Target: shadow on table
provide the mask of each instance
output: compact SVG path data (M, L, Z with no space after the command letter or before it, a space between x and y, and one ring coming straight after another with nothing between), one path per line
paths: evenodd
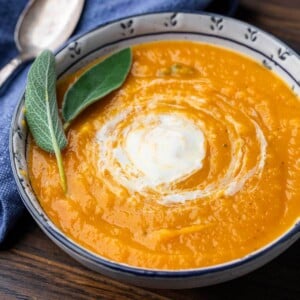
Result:
M19 241L23 238L26 233L31 231L36 225L34 221L27 211L21 218L16 226L17 229L18 227L18 230L14 229L12 231L7 237L3 244L3 245L0 246L0 250L7 250L11 248Z

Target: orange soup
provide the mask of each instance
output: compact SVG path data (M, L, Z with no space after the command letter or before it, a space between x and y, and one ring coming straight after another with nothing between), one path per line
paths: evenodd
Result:
M71 125L67 133L68 145L63 152L63 160L69 189L65 195L61 187L55 157L43 151L31 142L28 154L30 179L34 190L43 208L53 222L69 237L77 243L95 253L114 261L140 267L158 269L185 269L215 265L242 257L268 244L293 226L300 214L300 102L287 85L272 72L249 58L229 50L211 45L184 41L173 41L144 44L133 47L133 63L130 74L122 87L93 105L81 114ZM66 90L84 70L81 70L57 82L58 100L60 104Z

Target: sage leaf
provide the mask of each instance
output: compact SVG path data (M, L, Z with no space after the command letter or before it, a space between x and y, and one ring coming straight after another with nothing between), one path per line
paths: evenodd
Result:
M28 74L25 96L25 114L28 125L32 135L37 145L45 151L55 154L60 175L62 188L66 192L67 187L65 174L62 161L61 150L67 145L67 141L59 115L58 110L56 96L56 82L55 61L55 57L49 50L45 50L36 58L31 67Z
M132 59L131 48L126 48L110 56L85 72L67 91L64 96L62 111L63 117L66 122L65 127L88 106L117 89L123 84L130 70Z

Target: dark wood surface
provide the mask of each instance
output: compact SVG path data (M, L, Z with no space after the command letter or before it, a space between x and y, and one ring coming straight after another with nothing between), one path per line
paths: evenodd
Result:
M0 300L13 299L122 299L255 299L300 299L300 240L283 254L265 266L254 272L241 278L222 284L210 287L186 290L150 290L126 285L118 282L86 269L69 257L49 240L33 222L28 216L23 221L24 232L20 233L20 237L14 236L12 241L13 245L7 250L0 251ZM272 33L300 52L300 0L271 0L267 1L255 0L242 0L238 9L236 17L255 25Z

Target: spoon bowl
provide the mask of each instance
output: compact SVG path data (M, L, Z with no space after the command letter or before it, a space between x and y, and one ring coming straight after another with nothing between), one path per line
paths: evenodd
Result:
M16 69L23 63L36 57L39 53L45 49L55 50L68 39L78 23L84 4L84 0L75 0L71 1L65 0L53 0L49 1L35 0L31 0L27 5L21 14L17 23L14 36L15 42L20 54L0 70L0 89Z

